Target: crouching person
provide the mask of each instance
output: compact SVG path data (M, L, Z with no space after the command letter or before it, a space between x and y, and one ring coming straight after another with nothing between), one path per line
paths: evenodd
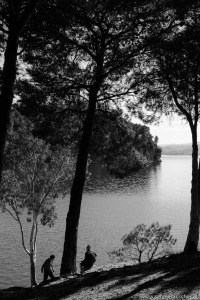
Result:
M54 272L53 265L53 260L56 258L54 257L56 256L52 255L47 259L46 259L42 266L41 271L41 272L45 274L44 275L43 282L41 283L46 283L48 278L49 277L50 277L52 281L53 280L55 279L53 272Z
M95 263L97 254L95 252L91 251L91 246L89 245L87 245L86 250L85 256L84 260L80 263L80 270L81 274L90 269L93 265Z

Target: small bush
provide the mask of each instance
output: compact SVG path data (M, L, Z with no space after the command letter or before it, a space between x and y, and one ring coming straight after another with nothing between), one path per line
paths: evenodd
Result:
M108 253L111 259L117 260L118 262L123 261L132 260L140 264L143 261L150 261L155 258L172 253L172 246L178 241L172 237L171 233L171 225L162 226L161 227L157 221L156 223L152 223L148 228L146 224L140 224L135 227L130 233L125 235L122 237L123 247L117 250L114 250Z

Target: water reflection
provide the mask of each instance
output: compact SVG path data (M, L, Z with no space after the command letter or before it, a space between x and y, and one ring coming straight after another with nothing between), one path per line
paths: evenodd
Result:
M89 165L89 169L90 175L87 179L85 185L84 191L87 193L93 193L95 189L95 193L123 193L138 193L145 190L147 191L151 190L152 183L154 184L154 185L158 183L159 176L158 175L160 171L160 163L154 164L148 167L137 172L135 172L128 176L122 179L111 175L107 172L105 167L97 163L93 163ZM152 176L154 178L152 182Z
M172 224L172 234L178 239L176 251L183 249L188 230L190 210L191 166L191 157L162 157L162 163L158 165L153 165L136 173L124 179L115 178L107 173L106 169L97 165L90 166L90 171L92 175L87 179L84 191L79 225L78 242L78 261L82 260L85 250L86 244L91 244L98 256L96 265L102 265L110 262L106 251L121 247L121 237L126 233L130 232L134 227L140 223L145 223L149 225L153 222L157 221L161 224ZM20 231L15 222L8 215L0 213L0 263L1 267L0 280L0 288L7 287L14 285L24 285L29 286L29 264L28 257L21 246ZM64 198L58 198L56 207L58 216L55 226L51 228L40 226L38 236L38 244L37 248L38 252L37 272L39 280L42 280L40 269L42 263L46 257L53 253L56 255L56 276L59 275L59 271L63 248L63 244L65 231L65 221L68 209L70 196L69 194Z

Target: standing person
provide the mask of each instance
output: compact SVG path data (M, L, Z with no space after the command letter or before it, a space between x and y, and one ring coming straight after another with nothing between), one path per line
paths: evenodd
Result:
M81 274L90 269L93 265L95 263L97 254L95 252L91 251L91 246L89 245L87 245L86 250L85 256L84 260L80 263L80 270Z
M53 265L53 260L55 259L55 255L51 255L48 259L46 259L42 266L41 270L42 274L44 271L44 274L43 283L47 282L48 275L51 279L52 280L56 279L55 278L53 272L54 272Z

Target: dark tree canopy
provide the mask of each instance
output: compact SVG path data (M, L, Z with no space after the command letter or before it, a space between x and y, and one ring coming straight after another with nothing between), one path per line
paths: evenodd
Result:
M162 102L164 109L169 106L170 97L164 89L162 81L158 78L153 78L151 72L157 71L158 56L162 59L166 57L166 53L162 53L171 42L175 42L178 31L183 37L182 22L190 19L194 6L198 1L193 1L189 6L189 1L179 0L178 4L187 4L184 9L173 1L127 0L121 1L105 0L83 1L79 0L69 1L60 0L48 1L40 1L28 23L24 22L25 29L22 36L13 34L9 50L12 55L12 65L8 63L2 77L8 79L2 83L2 89L8 100L7 117L4 128L5 133L13 97L13 90L16 74L16 59L18 50L24 50L21 56L27 67L26 79L18 81L17 92L20 98L20 110L28 115L30 119L38 120L38 127L35 134L40 134L53 143L71 144L73 140L77 139L77 160L76 169L71 191L70 204L66 222L66 231L61 270L61 274L75 272L76 265L77 233L88 158L89 153L94 154L95 145L91 148L92 139L98 141L97 134L101 135L101 131L98 125L104 120L109 121L108 113L120 109L126 101L133 114L138 113L143 118L140 108L160 110L160 101L153 101L158 99L161 92L165 93L166 99ZM111 128L108 132L109 138L104 135L104 139L107 151L113 154L105 158L110 166L117 163L112 161L117 144L121 158L125 156L125 150L131 153L132 157L137 156L144 143L145 149L142 154L150 159L160 156L160 151L157 147L157 139L153 140L147 127L135 126L119 116L115 125L111 123ZM21 8L20 12L25 11L26 5L38 2L32 1L10 1L10 7L5 0L0 7L5 11L9 7L11 13L17 8ZM131 144L134 139L136 145L131 149ZM6 84L10 88L8 94L5 88ZM160 85L159 94L155 89ZM176 53L170 50L170 55ZM142 99L138 105L138 98ZM105 129L110 127L105 124ZM5 74L11 75L6 78ZM171 98L175 99L173 93ZM101 112L103 117L99 118ZM3 145L5 136L1 143Z
M0 85L1 89L0 94L0 126L1 130L0 139L0 180L3 162L3 156L7 132L8 128L11 109L14 96L14 88L17 72L17 62L19 54L21 44L21 40L23 37L23 33L30 17L40 0L13 0L7 1L2 0L0 4L0 59L3 58L3 66L1 74Z
M157 45L144 55L140 55L141 67L137 71L137 75L134 73L132 85L143 109L140 113L141 118L148 120L152 117L158 117L163 113L167 115L178 115L188 122L191 131L192 143L192 178L191 201L191 210L189 231L185 247L186 252L191 242L198 245L199 237L199 200L200 194L198 156L198 151L197 134L200 111L200 104L199 100L200 96L200 17L200 5L199 1L193 1L191 5L182 13L177 10L179 26L170 33L159 37ZM130 102L129 109L133 106Z
M39 96L37 100L38 110L44 110L52 111L59 116L65 117L64 113L68 111L79 111L84 117L77 157L76 171L71 191L70 205L67 217L64 249L61 270L61 274L75 272L76 265L77 231L89 151L96 113L100 111L108 112L118 108L128 96L133 95L130 83L126 78L132 68L137 67L138 55L147 51L151 45L156 43L158 37L176 26L175 15L171 9L167 8L167 1L161 1L155 3L147 0L123 1L80 1L76 0L69 5L64 1L53 1L48 9L41 3L30 24L30 29L24 41L30 47L24 52L23 59L29 66L28 71L29 77L28 84L35 92ZM23 96L23 90L27 83L21 82L18 95ZM132 102L137 103L136 99L132 97ZM56 8L52 14L52 7ZM137 111L137 105L134 110Z

